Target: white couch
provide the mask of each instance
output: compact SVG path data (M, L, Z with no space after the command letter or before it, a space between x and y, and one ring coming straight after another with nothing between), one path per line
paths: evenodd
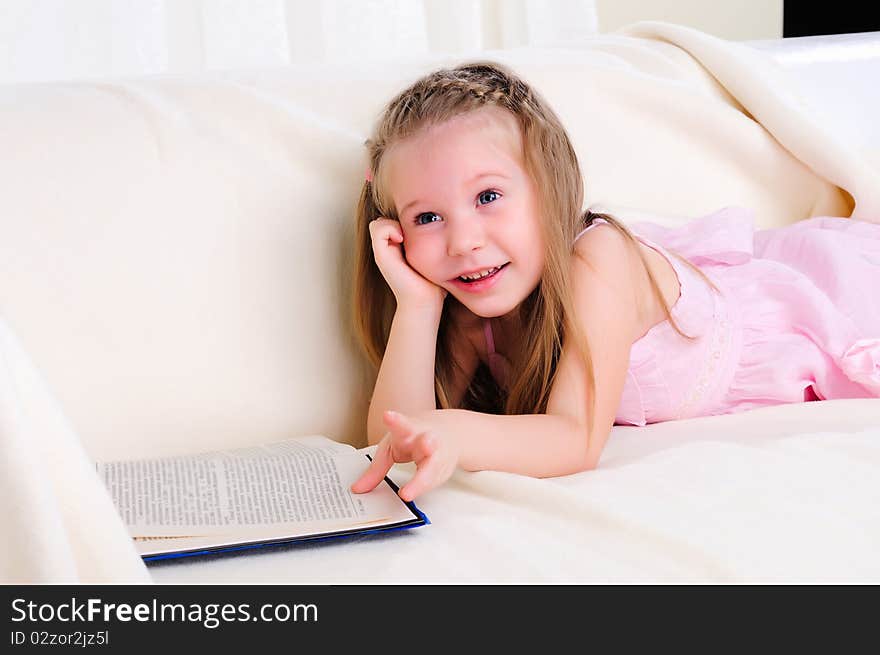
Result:
M67 542L86 539L93 507L104 506L99 492L80 492L89 472L69 473L45 426L26 434L22 427L38 392L55 403L54 426L65 425L65 454L81 446L87 459L121 459L255 444L298 435L321 434L362 447L372 379L351 338L348 298L352 212L365 167L361 145L385 99L420 73L462 57L371 65L226 72L190 77L169 76L0 86L0 271L0 308L6 352L5 413L6 490L35 512L57 505L29 536L50 543L50 529L65 533ZM880 460L880 400L812 403L635 428L616 427L597 471L553 480L535 480L496 472L456 473L450 483L418 500L433 525L404 533L152 565L143 576L119 543L112 555L129 562L117 570L101 564L93 545L33 556L6 532L4 578L14 581L94 581L137 579L165 582L637 582L880 581L880 489L875 472ZM754 207L759 226L779 225L817 214L849 215L880 220L878 174L880 91L880 33L730 44L673 25L643 24L623 34L598 37L578 48L516 50L482 55L510 63L544 94L566 123L583 164L588 201L619 209L625 221L649 215L672 223L731 204ZM391 475L404 482L414 469L402 464Z

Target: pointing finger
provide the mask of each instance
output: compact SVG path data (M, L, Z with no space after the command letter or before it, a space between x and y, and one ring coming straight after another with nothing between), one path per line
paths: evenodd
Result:
M351 491L355 493L363 493L372 490L383 480L393 464L393 459L391 455L391 448L392 438L390 433L387 433L380 442L374 454L373 460L362 476L351 485Z

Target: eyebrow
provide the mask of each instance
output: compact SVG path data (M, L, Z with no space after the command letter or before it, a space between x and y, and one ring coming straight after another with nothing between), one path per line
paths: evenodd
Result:
M487 172L485 173L481 173L466 181L465 185L470 185L482 179L489 177L498 177L504 179L510 179L510 177L504 174L496 172ZM406 204L399 213L400 215L404 215L412 206L417 204L421 201L417 199Z

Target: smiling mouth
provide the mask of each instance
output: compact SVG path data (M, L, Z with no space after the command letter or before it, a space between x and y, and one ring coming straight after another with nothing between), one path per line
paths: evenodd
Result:
M500 266L489 269L490 273L484 276L470 279L459 276L454 279L464 283L468 284L485 280L489 279L505 268L510 262L506 262L506 263Z

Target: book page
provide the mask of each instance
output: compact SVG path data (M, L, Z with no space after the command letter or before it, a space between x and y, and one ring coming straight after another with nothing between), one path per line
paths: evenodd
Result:
M181 537L229 534L319 533L411 518L412 513L389 485L384 482L368 494L353 494L348 487L369 467L369 460L352 447L321 437L304 437L256 447L156 459L99 463L97 469L132 536L143 538Z

